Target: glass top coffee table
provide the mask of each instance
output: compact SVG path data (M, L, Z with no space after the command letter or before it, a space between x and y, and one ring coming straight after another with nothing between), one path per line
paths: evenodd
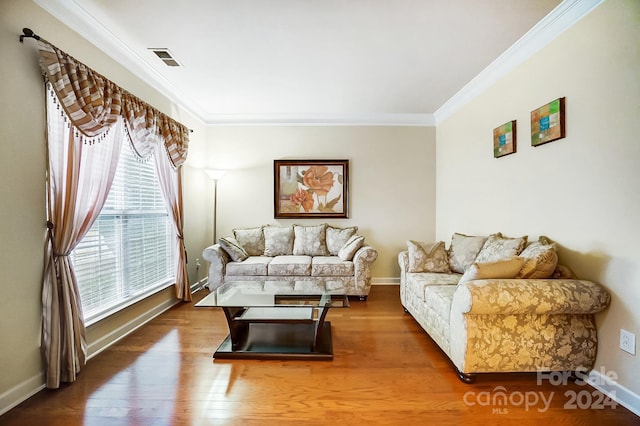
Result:
M302 359L329 360L333 359L331 323L325 320L328 310L332 307L349 307L348 297L344 294L285 294L286 290L279 289L276 282L270 282L267 288L263 282L227 282L196 303L195 307L221 307L225 314L230 333L212 356L216 359Z

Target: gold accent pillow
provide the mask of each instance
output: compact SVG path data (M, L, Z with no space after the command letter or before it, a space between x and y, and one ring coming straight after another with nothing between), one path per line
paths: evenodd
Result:
M474 280L489 279L510 279L516 277L524 263L524 259L519 257L515 257L510 259L486 263L473 263L465 272L458 283L458 285Z

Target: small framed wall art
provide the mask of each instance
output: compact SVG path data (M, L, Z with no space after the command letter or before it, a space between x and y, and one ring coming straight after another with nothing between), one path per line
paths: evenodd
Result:
M565 137L565 98L561 97L531 112L531 145L535 147L546 143L560 139Z
M274 218L348 218L348 172L349 160L274 160Z
M516 152L516 120L512 120L498 127L493 130L493 144L494 158L498 158Z

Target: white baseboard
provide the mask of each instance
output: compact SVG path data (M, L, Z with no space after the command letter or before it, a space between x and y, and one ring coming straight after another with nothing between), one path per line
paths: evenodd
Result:
M180 302L176 300L168 300L158 305L148 311L147 311L97 340L88 346L87 351L87 360L91 359L115 343L119 341L144 325Z
M39 374L17 385L0 395L0 416L7 412L29 398L45 388L45 378L43 374Z
M638 416L640 416L640 396L603 374L600 371L592 370L589 374L587 382L589 384L632 412Z
M398 277L380 277L376 278L372 278L371 281L372 285L399 285L400 283L400 278Z
M194 293L208 286L208 277L205 277L190 286L192 293Z

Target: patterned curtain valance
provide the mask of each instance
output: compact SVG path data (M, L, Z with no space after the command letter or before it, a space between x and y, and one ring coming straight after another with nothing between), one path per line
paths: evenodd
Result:
M133 149L141 159L148 159L154 151L154 146L159 140L164 143L167 154L173 166L177 167L183 164L187 156L189 131L185 126L167 116L77 60L41 38L37 43L40 55L41 66L46 79L50 82L61 104L72 123L83 135L93 138L100 135L116 122L118 116L123 116Z

